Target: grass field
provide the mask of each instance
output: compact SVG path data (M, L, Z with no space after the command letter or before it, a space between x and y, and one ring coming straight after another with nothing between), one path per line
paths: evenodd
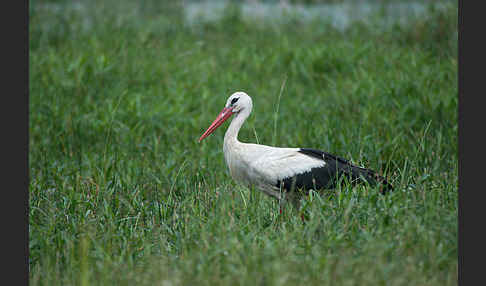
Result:
M246 21L235 7L228 6L225 18L188 26L178 5L151 1L84 1L82 8L55 10L60 1L30 1L29 138L29 285L457 285L458 172L457 131L457 6L430 10L428 15L407 25L382 26L360 22L341 32L322 21L306 22L290 17L287 22L276 25L266 21ZM290 210L279 216L277 201L233 183L223 160L222 147L225 125L200 144L196 141L222 108L228 95L242 89L253 97L254 111L240 133L239 140L270 145L319 148L384 173L395 186L395 192L383 197L375 189L342 185L334 191L306 196L301 205L308 218L305 224Z

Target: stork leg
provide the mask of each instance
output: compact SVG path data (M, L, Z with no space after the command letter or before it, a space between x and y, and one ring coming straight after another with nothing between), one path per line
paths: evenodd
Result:
M297 191L293 190L295 191L286 192L277 188L268 188L267 185L264 185L259 188L264 191L263 192L272 197L276 198L279 202L279 214L282 215L283 211L284 208L288 201L292 203L294 211L299 212L300 208L300 202L301 194ZM301 218L303 222L305 220L303 214L301 214Z
M281 215L282 213L284 208L288 201L290 201L293 207L294 211L299 212L300 208L300 195L295 192L286 192L279 201L280 213Z
M301 204L300 199L301 198L298 193L294 191L291 196L291 202L295 211L300 213L301 220L305 223L305 219L304 214L303 212L300 212L300 207Z

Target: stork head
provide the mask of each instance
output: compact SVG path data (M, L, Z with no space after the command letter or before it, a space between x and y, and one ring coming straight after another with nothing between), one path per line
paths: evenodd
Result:
M250 97L244 92L235 92L227 99L225 107L223 109L212 123L199 139L199 143L200 142L209 135L215 130L225 121L234 114L238 114L243 113L249 114L252 109L252 101Z
M252 99L244 92L235 92L227 99L226 103L225 108L230 108L233 114L235 113L239 113L244 110L248 112L251 112L252 106Z

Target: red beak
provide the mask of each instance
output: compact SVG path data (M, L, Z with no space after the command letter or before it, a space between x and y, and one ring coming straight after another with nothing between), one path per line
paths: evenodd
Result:
M219 113L219 114L216 118L202 135L199 139L199 143L200 142L205 138L207 137L215 130L226 120L233 115L232 108L226 107Z

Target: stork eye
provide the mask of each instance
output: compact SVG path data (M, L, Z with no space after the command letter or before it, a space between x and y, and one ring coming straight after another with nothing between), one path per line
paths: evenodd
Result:
M233 98L231 102L231 106L232 105L237 102L239 98Z

